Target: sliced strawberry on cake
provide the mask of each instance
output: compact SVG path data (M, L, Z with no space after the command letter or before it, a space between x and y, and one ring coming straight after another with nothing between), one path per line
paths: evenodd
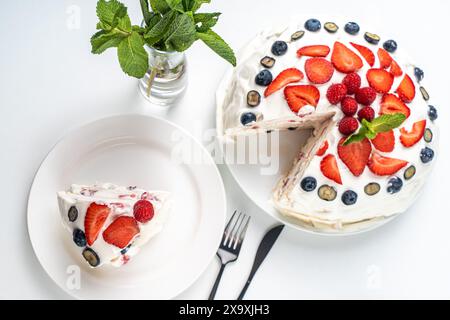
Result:
M307 105L311 106L316 107L320 98L320 93L318 89L314 86L310 85L298 85L294 86L287 86L284 90L285 98L290 108L294 113L298 113L300 109Z
M307 46L300 48L297 52L297 56L300 57L304 56L313 57L325 57L330 53L330 49L328 46L324 45L310 45L312 46Z
M347 167L353 175L358 177L363 173L366 166L369 160L372 151L372 147L370 141L366 138L361 141L348 144L344 145L346 139L345 137L340 140L338 147L338 153L339 157L342 161Z
M103 233L103 238L105 242L122 249L129 245L132 240L138 235L140 231L138 223L133 217L125 216L120 216L113 221Z
M395 147L395 137L394 132L395 131L391 130L390 131L378 133L376 137L373 139L371 141L374 147L379 151L388 153L393 151Z
M389 71L394 77L399 77L403 75L403 72L401 68L395 60L393 60Z
M271 83L266 89L263 96L267 97L273 93L283 88L288 84L301 81L304 77L303 73L299 70L295 68L290 68L281 72Z
M389 92L393 84L394 80L394 78L392 74L383 69L370 69L367 73L366 77L370 86L371 87L376 91L379 93L385 93Z
M370 171L379 176L388 176L392 175L396 173L401 169L405 167L409 163L403 160L392 158L382 156L374 152L371 157L368 163L368 168L369 166Z
M426 126L426 120L420 120L422 121L415 122L412 127L412 131L409 131L405 128L404 127L400 129L400 140L403 145L403 146L408 147L408 148L413 146L417 143L423 138Z
M380 64L380 68L385 69L389 68L391 65L393 61L393 59L389 53L385 50L383 48L379 48L377 53L379 60Z
M339 71L343 73L351 73L357 71L363 67L363 62L361 58L355 53L343 44L340 42L336 41L334 45L332 56L331 60L335 68Z
M107 205L93 203L88 207L85 218L84 226L87 243L90 246L92 246L96 240L105 222L109 215L111 210Z
M306 61L305 66L305 70L307 77L309 81L315 84L324 84L328 82L332 77L334 73L334 69L332 64L327 60L323 58L311 58Z
M411 78L406 74L396 91L400 98L401 99L406 103L408 103L412 102L415 96L415 86Z
M364 46L351 42L351 44L363 57L370 66L373 67L375 63L375 56L373 52L368 48Z
M387 114L391 114L400 113L404 114L407 118L409 117L411 112L408 106L407 107L400 98L393 94L385 94L383 97L380 108L380 112L379 113L380 115Z
M339 184L342 184L342 180L336 159L334 155L329 154L323 158L320 165L321 171L325 177Z
M322 144L321 146L316 153L316 155L320 157L324 155L328 149L329 148L329 144L327 140L325 140Z

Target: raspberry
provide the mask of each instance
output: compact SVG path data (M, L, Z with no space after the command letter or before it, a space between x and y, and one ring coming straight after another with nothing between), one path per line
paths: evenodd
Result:
M341 108L343 113L348 116L352 116L356 114L358 108L358 104L356 100L354 98L346 96L341 102Z
M327 98L331 104L336 105L345 97L347 93L347 89L345 85L341 84L332 84L328 89L326 94Z
M358 117L361 122L364 118L365 119L370 122L371 121L373 120L375 116L375 112L373 108L368 106L363 108L358 112Z
M345 117L340 121L339 126L339 131L344 135L349 135L355 132L358 128L359 124L357 120L355 118L351 117Z
M376 92L373 88L369 87L365 87L358 90L355 96L357 102L365 106L369 106L375 101L376 97Z
M347 93L351 95L356 93L359 89L361 85L361 77L356 73L351 73L347 75L346 75L343 80L342 82L347 88Z
M146 200L140 200L135 203L133 210L133 213L135 218L138 222L145 223L149 221L153 218L154 214L154 209L152 203Z

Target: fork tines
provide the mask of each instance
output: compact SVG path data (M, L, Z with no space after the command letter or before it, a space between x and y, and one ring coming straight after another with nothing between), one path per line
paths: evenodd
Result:
M237 211L235 211L232 216L227 225L224 232L220 247L223 249L230 251L235 251L239 252L241 245L246 233L250 219L250 216L246 215L241 212L237 216Z

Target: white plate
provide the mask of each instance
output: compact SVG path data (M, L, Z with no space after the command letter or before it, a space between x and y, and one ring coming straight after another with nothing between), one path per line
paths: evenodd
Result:
M82 299L167 299L175 297L192 284L201 274L214 256L221 238L226 216L226 197L221 177L214 162L207 151L187 132L163 119L139 115L121 115L106 118L85 125L72 132L56 145L43 162L35 177L29 196L28 207L28 229L33 248L41 264L51 278L64 290L74 297ZM90 269L72 243L71 237L61 225L56 198L56 192L67 188L72 183L108 182L124 185L137 185L144 188L166 190L172 193L173 203L171 214L163 231L148 243L130 263L118 269L112 267ZM201 156L202 161L190 162L190 154ZM187 157L184 163L179 162L180 156Z

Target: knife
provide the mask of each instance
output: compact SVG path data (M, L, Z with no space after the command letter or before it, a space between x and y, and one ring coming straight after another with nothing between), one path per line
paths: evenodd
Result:
M255 274L275 243L284 227L284 225L279 225L274 227L267 232L263 238L258 248L254 261L252 268L247 281L242 290L237 300L242 300Z

